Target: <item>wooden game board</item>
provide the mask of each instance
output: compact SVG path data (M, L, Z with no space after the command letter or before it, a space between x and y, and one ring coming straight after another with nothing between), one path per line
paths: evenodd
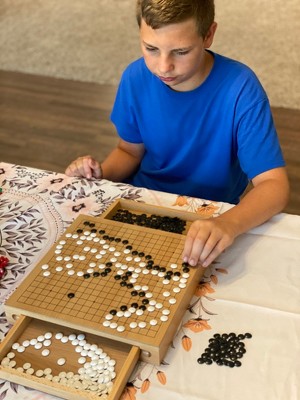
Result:
M141 350L141 358L146 361L158 364L162 361L203 272L202 268L189 268L183 273L181 256L185 235L155 230L138 226L134 226L110 220L113 214L112 210L129 205L134 208L134 202L117 202L101 217L79 216L9 299L6 304L6 313L11 320L20 314L81 330L107 338L138 346ZM167 209L144 205L138 205L138 213L150 209L150 213L155 212L169 214ZM130 279L136 279L132 288L121 286L121 282L130 283ZM133 312L132 303L136 303L145 310ZM192 218L190 213L179 213L181 217L185 216L188 221ZM172 278L167 280L164 274L171 270ZM127 314L122 316L121 306L127 307ZM153 260L152 269L147 269L146 264ZM160 266L165 272L158 270L154 273L154 266ZM128 272L132 274L126 281L122 279ZM108 265L110 270L106 276L102 276ZM111 310L117 311L118 315L110 315ZM132 324L138 324L136 328L131 328ZM74 271L73 275L68 274L70 270ZM175 272L179 275L175 280ZM49 276L43 276L46 271ZM120 279L114 279L119 274Z

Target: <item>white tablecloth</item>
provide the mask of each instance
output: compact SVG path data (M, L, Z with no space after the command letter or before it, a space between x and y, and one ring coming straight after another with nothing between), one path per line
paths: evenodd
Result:
M154 365L139 362L123 394L122 400L184 400L300 400L300 216L280 214L261 226L243 235L207 269L204 278L198 287L190 307L162 364ZM64 175L0 162L0 187L4 188L0 199L0 230L2 238L0 254L8 257L10 261L5 278L1 280L0 299L1 305L0 334L2 339L9 328L3 308L4 302L56 240L79 213L98 215L104 211L112 201L120 197L195 212L201 215L215 216L227 210L232 205L147 190L113 182L69 178ZM201 364L197 362L213 334L232 333L240 334L250 332L253 338L244 340L246 352L241 360L243 366L231 368L225 366ZM54 399L55 397L5 381L0 381L0 399Z

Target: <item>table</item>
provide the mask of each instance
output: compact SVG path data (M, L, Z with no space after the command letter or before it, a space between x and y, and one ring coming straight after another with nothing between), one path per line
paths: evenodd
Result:
M122 396L122 400L162 399L167 400L253 400L300 400L300 216L281 213L266 223L241 236L207 269L166 356L161 366L139 362ZM66 228L80 214L99 215L116 199L120 197L197 213L201 216L215 216L229 209L232 205L154 191L105 180L90 180L68 177L62 174L0 162L0 186L4 192L0 195L0 254L9 258L7 273L0 283L0 340L4 337L10 327L6 320L3 304ZM241 334L250 332L253 338L244 340L246 352L241 359L242 366L231 368L227 366L199 364L198 360L214 334L234 333ZM55 399L55 397L2 380L0 384L0 399Z

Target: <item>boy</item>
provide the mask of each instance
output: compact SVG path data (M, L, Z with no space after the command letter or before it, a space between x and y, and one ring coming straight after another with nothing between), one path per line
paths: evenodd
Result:
M274 126L267 96L253 72L242 64L209 51L218 25L214 21L214 0L137 0L137 13L143 57L129 65L122 77L111 117L120 137L119 144L101 164L90 156L80 157L66 169L66 175L102 178L117 181L125 181L137 186L207 199L235 203L235 207L215 218L194 222L189 230L183 251L183 260L194 266L200 263L206 268L225 248L231 245L237 236L264 222L283 209L288 200L289 186L283 158ZM250 179L254 187L239 201Z

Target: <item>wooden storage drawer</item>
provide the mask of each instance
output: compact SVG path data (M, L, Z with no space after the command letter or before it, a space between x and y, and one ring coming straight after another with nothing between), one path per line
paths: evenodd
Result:
M139 348L128 344L101 337L88 333L84 333L86 342L96 347L100 348L112 359L116 361L115 370L116 376L113 381L112 389L108 397L97 395L94 384L93 390L79 388L71 385L67 387L69 380L62 379L63 383L57 382L58 378L51 380L45 376L39 377L35 375L38 370L39 374L47 368L51 368L51 376L56 377L62 372L69 373L67 377L71 377L72 373L77 374L79 368L84 368L77 362L81 355L75 351L76 345L72 344L70 340L66 343L54 338L56 333L62 333L65 337L69 337L83 333L75 329L64 327L48 322L24 316L20 316L0 346L0 377L13 382L20 384L66 399L78 400L81 399L99 399L103 398L111 400L116 400L120 397L128 379L135 366L139 356ZM19 352L12 349L12 345L16 343L21 344L29 340L38 338L45 335L46 332L52 333L51 343L48 347L43 346L42 349L37 349L32 345L25 347L25 352ZM7 364L7 354L12 353L16 355L10 360L16 363L15 367L2 364ZM29 363L35 372L29 371L27 367L22 373L19 368L24 366L28 367ZM50 350L49 356L42 356L41 351L46 348ZM57 359L65 358L65 364L60 367L57 363ZM89 356L85 357L88 363L90 360Z

